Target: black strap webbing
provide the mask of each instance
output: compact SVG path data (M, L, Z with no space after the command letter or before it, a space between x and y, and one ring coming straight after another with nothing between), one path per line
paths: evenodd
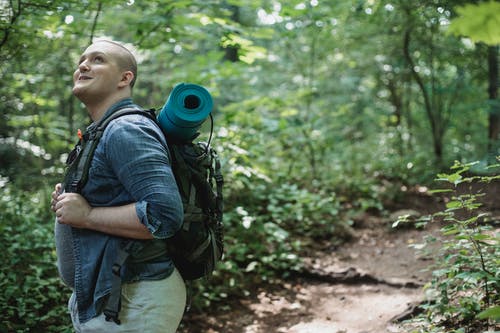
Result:
M116 260L112 267L113 276L112 277L112 287L103 312L105 316L106 321L113 321L117 324L120 325L119 313L121 309L121 298L122 280L121 275L123 266L131 254L139 252L144 246L143 242L135 241L124 241L124 244L118 248Z
M125 249L119 248L116 260L112 268L113 273L112 282L112 287L105 307L103 312L105 316L106 321L110 321L113 320L116 324L120 325L119 313L121 309L121 290L122 284L121 273L121 269L130 255Z
M222 221L223 204L223 184L224 182L221 170L221 164L219 159L215 150L211 150L212 156L213 160L214 158L215 164L214 176L216 183L216 202L217 208L216 206L217 219L218 221Z

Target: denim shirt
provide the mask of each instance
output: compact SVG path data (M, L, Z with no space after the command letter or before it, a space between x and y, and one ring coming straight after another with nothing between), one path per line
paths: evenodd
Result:
M181 199L171 168L166 141L159 127L150 119L142 115L133 114L120 117L112 121L106 128L97 146L90 166L88 181L82 190L82 195L92 207L101 207L118 206L134 203L137 215L140 221L152 234L155 239L163 239L172 236L181 226L183 215ZM117 250L124 238L119 237L87 229L82 229L69 227L71 231L74 263L74 291L77 301L79 319L82 324L98 315L104 305L105 297L111 291L112 267L115 261ZM170 258L164 256L161 260L125 266L122 272L122 277L125 282L141 280L151 280L167 278L175 268ZM115 104L107 111L105 116L123 107L135 106L129 98ZM69 226L58 225L63 228Z

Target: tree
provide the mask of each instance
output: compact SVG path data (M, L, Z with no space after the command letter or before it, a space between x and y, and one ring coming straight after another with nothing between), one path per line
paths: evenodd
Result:
M500 5L498 2L490 1L477 4L467 4L462 6L458 6L456 10L458 15L451 23L449 31L451 33L468 37L474 41L480 43L484 43L488 45L487 59L488 69L488 101L489 105L488 144L488 155L485 162L489 163L495 163L495 157L500 154L500 104L498 101L498 87L499 83L498 72L498 45L500 42Z
M419 3L414 3L402 6L409 24L404 32L403 43L403 52L411 73L420 90L430 127L433 140L433 146L437 164L442 166L444 136L463 81L463 69L457 67L453 74L449 65L443 60L447 52L449 41L443 39L440 29L442 19L447 19L451 13L446 8L430 5L424 6L422 10L418 10ZM416 52L412 47L412 39L419 40L419 49L427 47L426 58L421 57L417 59ZM418 6L413 8L409 6Z

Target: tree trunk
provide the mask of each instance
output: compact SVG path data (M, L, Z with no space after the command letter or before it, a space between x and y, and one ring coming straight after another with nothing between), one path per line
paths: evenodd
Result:
M398 85L395 78L387 78L386 88L389 90L390 94L389 100L395 111L390 116L394 116L395 120L390 119L390 126L395 126L397 134L399 138L397 145L397 150L400 156L404 156L404 151L403 128L402 128L403 110L404 106L403 97L405 95L398 90Z
M493 160L487 162L495 162L495 158L499 153L500 143L499 145L500 133L500 108L497 101L499 80L498 73L498 46L490 46L488 49L488 77L489 79L488 96L490 106L489 119L488 144L488 154Z
M236 44L232 46L228 46L224 48L224 60L231 62L238 62L239 58L239 48ZM231 19L235 22L240 23L240 17L239 8L240 7L231 5L228 9L231 11Z
M425 86L422 78L415 69L416 65L410 53L411 28L408 28L405 32L403 42L403 52L406 60L409 66L410 72L417 84L422 94L424 102L424 106L431 128L434 152L435 158L438 165L442 164L443 150L443 141L444 129L440 115L441 109L436 110L432 102L431 97Z

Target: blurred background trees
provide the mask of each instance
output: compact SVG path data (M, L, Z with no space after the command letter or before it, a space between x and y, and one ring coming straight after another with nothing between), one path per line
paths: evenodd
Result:
M0 0L0 222L2 257L2 285L25 285L24 289L11 288L1 299L8 309L1 325L29 327L43 319L46 326L60 325L50 311L62 311L53 263L52 217L48 210L49 194L63 172L65 155L76 139L76 129L85 127L89 120L81 104L71 94L71 76L81 51L94 39L104 37L122 41L134 49L140 63L134 101L146 108L163 106L172 87L179 82L198 83L208 88L215 99L215 144L223 159L226 178L226 221L228 233L228 255L221 274L231 274L231 279L222 279L206 298L206 303L226 296L234 284L244 284L244 272L254 272L257 280L266 280L297 265L297 252L308 243L296 235L342 239L349 229L353 212L384 209L384 202L396 200L406 188L431 182L435 174L456 161L482 161L477 171L481 171L498 156L500 127L498 85L499 6L497 2L436 0L257 1L222 1L46 0L32 1ZM41 296L31 304L27 301L34 289ZM230 246L244 237L246 246Z

